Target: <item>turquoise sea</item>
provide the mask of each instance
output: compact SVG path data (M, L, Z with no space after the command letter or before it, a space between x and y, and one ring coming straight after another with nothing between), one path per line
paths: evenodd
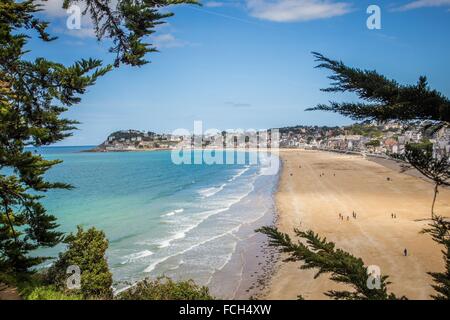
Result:
M79 152L92 147L50 147L37 150L49 159L60 159L64 162L50 170L47 175L48 180L71 183L76 189L51 191L43 201L49 212L57 217L62 231L69 232L74 231L77 225L94 226L105 231L110 244L107 256L115 281L114 288L119 289L144 277L165 275L179 279L193 279L202 284L209 284L216 273L221 271L236 253L236 248L252 236L254 227L267 222L267 216L272 217L274 211L272 195L278 179L278 175L263 175L264 160L258 164L196 165L176 165L172 163L170 151L109 153L97 153ZM41 250L37 253L55 256L64 247L59 247Z

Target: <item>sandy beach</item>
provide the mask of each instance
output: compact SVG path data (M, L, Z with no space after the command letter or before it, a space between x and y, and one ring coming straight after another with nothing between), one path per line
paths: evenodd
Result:
M328 152L296 150L281 150L280 155L283 162L283 168L276 197L276 204L278 216L277 225L282 231L292 235L294 226L305 230L311 229L335 243L339 247L363 259L367 265L376 265L380 267L383 274L390 276L390 290L398 295L404 295L411 299L429 299L433 291L430 285L432 281L426 272L443 270L443 261L439 246L434 243L429 236L419 233L428 222L432 198L432 185L420 178L400 172L395 166L387 166L365 159L360 156L339 154ZM327 274L313 280L314 270L299 270L299 263L279 262L267 290L265 299L296 299L299 294L306 299L328 299L323 293L331 289L342 288L329 280ZM445 216L450 216L450 190L446 189L439 193L436 205L436 212ZM403 251L406 247L409 253L407 257L403 256ZM353 210L358 214L356 220L352 216ZM344 214L345 220L339 219L339 213ZM396 220L391 217L392 213L396 213Z

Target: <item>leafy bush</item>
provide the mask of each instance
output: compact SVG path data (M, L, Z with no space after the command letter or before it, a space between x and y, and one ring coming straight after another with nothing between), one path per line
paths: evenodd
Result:
M381 142L378 140L372 140L368 142L365 145L368 147L377 147L381 145Z
M35 288L43 285L43 274L39 272L33 273L29 272L21 273L11 273L9 274L0 272L0 283L3 283L9 286L17 289L19 295L24 298L28 296Z
M26 296L25 297L26 300L82 300L83 296L79 294L66 294L62 292L55 289L54 287L50 286L46 286L42 287L37 287L33 290Z
M16 277L12 274L4 273L5 272L0 272L0 283L4 283L10 285L17 285L17 281Z
M211 300L215 299L210 295L208 287L202 286L197 286L192 280L175 282L171 278L163 277L155 280L149 279L145 279L139 282L131 288L119 294L116 298L120 300Z
M80 294L86 299L93 298L108 299L112 298L112 275L109 270L105 254L108 247L108 241L105 237L104 232L92 228L86 231L79 225L76 234L71 234L65 238L65 242L68 246L67 250L59 255L58 259L53 266L49 268L47 275L47 283L55 285L58 290L66 292L66 282L69 275L66 273L69 266L79 266L81 273L81 289L77 290L71 290L71 293Z

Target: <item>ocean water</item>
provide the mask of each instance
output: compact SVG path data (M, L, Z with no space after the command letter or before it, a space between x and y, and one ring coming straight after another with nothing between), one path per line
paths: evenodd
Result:
M273 213L273 194L278 176L264 175L264 160L257 164L197 165L176 165L172 163L170 151L110 153L92 153L80 152L90 147L54 147L37 150L49 159L60 159L64 162L50 170L47 175L48 180L66 182L75 186L74 190L52 190L43 201L49 212L57 217L62 231L67 232L75 231L77 224L87 227L94 226L104 231L110 243L107 255L115 283L114 288L120 289L147 276L156 277L165 275L178 279L193 279L201 284L208 284L216 272L222 270L231 259L240 241L245 241L246 237L240 230L253 224L265 215ZM48 249L41 249L36 253L54 256L64 247L60 246Z

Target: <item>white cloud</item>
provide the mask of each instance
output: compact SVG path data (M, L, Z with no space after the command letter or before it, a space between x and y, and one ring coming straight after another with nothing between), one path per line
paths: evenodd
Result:
M57 33L71 36L82 39L83 38L92 38L96 37L95 31L93 27L92 21L88 15L81 16L81 29L70 29L66 27L66 20L63 18L69 18L70 14L66 10L62 8L63 4L63 0L52 0L44 1L40 0L37 2L43 5L43 12L46 16L59 19L57 22L52 23L56 23L57 27L54 27L52 30ZM85 6L81 6L81 10L84 10Z
M229 101L225 102L225 104L230 106L234 108L250 108L252 105L248 103L238 102L232 101Z
M225 6L225 3L217 1L209 1L203 4L205 5L203 6L211 8L221 7Z
M170 48L183 47L190 44L189 43L189 42L177 39L173 34L169 33L164 33L166 34L161 34L153 36L152 37L151 39L154 46L159 49L164 48Z
M63 4L63 0L48 0L46 1L40 0L36 2L43 6L44 12L46 15L54 17L60 17L67 16L66 10L62 9Z
M212 8L229 7L237 7L241 8L244 6L245 0L228 0L222 1L212 0L211 0L203 2L202 0L201 2L204 7Z
M432 7L437 7L450 6L450 0L417 0L408 3L404 5L397 8L395 9L398 11L404 11L423 8Z
M90 27L86 28L76 29L71 30L67 29L66 34L79 38L96 38L96 33L94 29Z
M67 16L67 13L65 9L63 9L63 4L64 0L37 0L37 3L42 5L43 10L44 8L44 13L49 16L56 17L60 17ZM74 5L79 6L83 11L86 7L84 1L77 1L79 2L75 2L71 5ZM109 6L114 9L117 5L117 0L111 0Z
M351 11L351 4L346 2L338 2L327 0L246 0L248 9L251 16L261 19L277 22L285 22L308 21L317 19L321 19L344 15Z
M62 34L81 39L88 38L96 38L96 34L94 29L91 27L86 27L79 29L69 29L65 27L55 27L51 29L51 32L57 34Z

